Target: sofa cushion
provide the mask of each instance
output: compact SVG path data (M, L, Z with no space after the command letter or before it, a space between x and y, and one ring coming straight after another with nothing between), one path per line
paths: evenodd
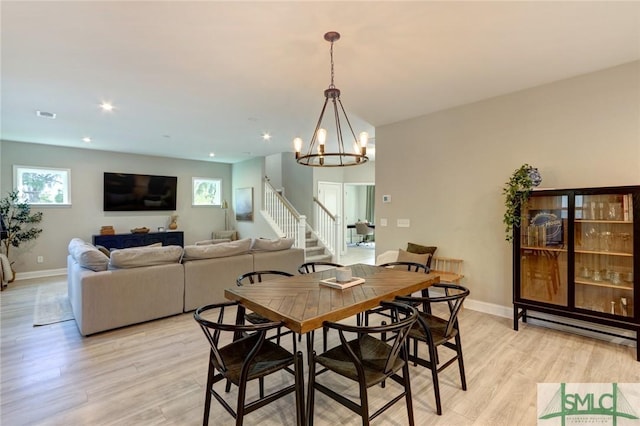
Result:
M278 238L273 240L265 239L254 239L251 249L253 251L277 251L289 249L292 247L294 240L293 238Z
M184 253L184 260L197 259L203 259L225 257L248 253L251 246L251 239L247 238L226 243L213 244L207 245L193 245L185 246Z
M86 242L79 238L73 238L70 242L68 247L69 253L73 258L81 267L89 269L93 271L103 271L107 270L109 262L109 257L108 257L91 244Z
M413 262L418 263L424 265L428 265L431 255L430 253L426 253L422 254L413 253L400 249L399 249L397 261L400 262Z
M134 247L130 248L113 250L110 257L110 268L119 269L140 267L157 265L175 263L179 263L183 254L183 250L181 246L169 245L171 246L149 247Z
M196 246L203 245L219 244L222 243L230 242L231 240L227 238L223 239L211 239L207 240L197 241L195 243Z

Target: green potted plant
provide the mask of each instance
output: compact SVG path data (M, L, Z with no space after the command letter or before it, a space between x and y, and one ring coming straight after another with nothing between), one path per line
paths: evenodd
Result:
M517 210L525 207L530 193L532 189L540 184L542 180L538 170L528 164L524 164L520 168L516 169L509 180L505 185L503 189L503 194L505 197L505 212L503 222L505 225L506 241L513 241L513 229L520 227L520 216L516 214Z
M18 248L23 243L36 239L43 230L34 226L41 222L43 216L42 212L31 213L31 206L27 203L19 200L18 191L10 191L8 195L0 199L0 213L6 225L7 237L3 240L1 245L3 253L9 258L10 248L13 247Z

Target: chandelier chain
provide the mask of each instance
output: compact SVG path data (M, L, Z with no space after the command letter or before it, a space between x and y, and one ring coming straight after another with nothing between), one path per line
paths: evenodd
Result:
M334 66L333 51L333 47L334 43L335 42L331 41L330 49L331 67L331 82L329 88L333 89L334 87L335 89L334 80Z

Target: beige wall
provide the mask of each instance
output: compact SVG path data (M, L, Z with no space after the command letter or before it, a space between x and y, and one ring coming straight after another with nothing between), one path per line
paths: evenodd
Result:
M510 307L512 299L511 245L504 240L502 187L516 168L525 163L538 167L543 179L541 187L569 188L640 184L640 62L634 62L598 72L376 128L376 253L405 246L408 241L438 246L438 255L464 258L466 280L473 300ZM396 227L396 219L411 219L410 228ZM380 200L384 194L392 195L392 202L384 205ZM386 218L390 226L380 227L380 218Z
M113 225L118 233L124 233L133 228L146 226L154 231L158 226L168 226L170 212L103 212L103 172L114 172L168 175L178 177L177 203L178 229L185 233L185 244L209 238L213 229L224 229L224 211L216 207L192 207L191 193L192 177L204 177L221 178L223 183L223 198L231 201L231 164L182 160L159 157L123 154L94 150L67 148L36 144L3 141L0 147L0 191L3 197L12 189L13 164L71 169L71 195L72 205L68 207L37 207L45 214L41 226L44 231L38 239L11 252L19 278L21 273L66 268L67 247L71 238L78 237L90 241L93 234L98 234L102 225ZM37 256L44 256L44 263L36 264Z

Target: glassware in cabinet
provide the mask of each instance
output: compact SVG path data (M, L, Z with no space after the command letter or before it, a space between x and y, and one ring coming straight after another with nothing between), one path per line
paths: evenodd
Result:
M563 306L568 306L567 267L568 263L566 242L567 243L568 198L567 194L557 196L549 196L531 197L521 213L520 236L520 296L524 299Z
M633 194L575 195L575 219L574 224L575 254L574 258L575 308L617 316L634 317L634 302L633 204Z

